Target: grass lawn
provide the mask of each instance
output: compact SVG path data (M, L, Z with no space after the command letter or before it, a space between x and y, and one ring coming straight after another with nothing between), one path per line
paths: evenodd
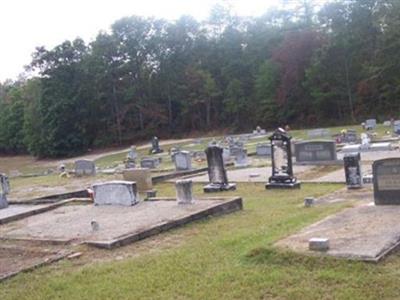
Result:
M108 260L94 259L86 263L64 261L17 276L0 284L0 300L11 299L400 299L400 289L398 284L400 260L398 255L394 255L377 265L369 263L353 262L329 258L304 256L275 249L272 246L275 241L351 204L336 204L319 206L308 209L301 207L305 196L318 196L338 189L339 185L317 184L304 184L300 191L266 191L262 184L247 183L238 185L238 191L226 193L223 195L241 195L244 199L244 211L195 223L137 243L139 246L130 245L113 251L121 253L133 252L130 258ZM174 196L174 188L172 184L164 183L157 186L159 196ZM86 257L109 254L109 250L95 250L84 247ZM201 195L201 185L195 185L195 194Z

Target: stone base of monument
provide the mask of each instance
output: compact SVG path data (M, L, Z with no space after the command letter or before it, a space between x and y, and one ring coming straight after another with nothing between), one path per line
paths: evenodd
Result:
M265 185L265 188L268 189L299 189L301 186L301 182L297 181L298 182L290 183L270 182Z
M203 191L206 193L220 192L225 191L232 191L236 190L236 183L221 184L211 183L203 187Z
M12 241L19 240L52 243L59 243L88 244L92 246L109 249L131 243L160 233L182 225L211 216L217 216L234 212L242 209L243 205L240 197L214 197L210 199L196 198L195 202L189 205L179 205L175 199L165 199L159 200L155 198L150 201L141 201L133 206L107 205L96 206L92 205L66 205L39 215L33 216L0 226L0 239ZM94 231L92 225L94 219L99 229Z
M380 206L376 206L371 203L369 203L346 209L306 227L297 233L277 242L276 246L300 253L317 255L317 252L310 250L309 240L318 236L329 240L329 249L320 254L353 260L357 260L377 262L400 246L400 222L397 221L400 214L400 205Z

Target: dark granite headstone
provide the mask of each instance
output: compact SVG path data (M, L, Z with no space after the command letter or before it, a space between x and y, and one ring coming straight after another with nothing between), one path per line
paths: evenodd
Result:
M360 161L361 160L360 153L356 152L358 153L346 153L343 158L344 162L345 175L347 188L352 189L361 188L363 183L362 179L362 175Z
M372 166L373 170L374 201L376 205L400 205L400 158L386 158L388 159L375 160Z
M150 154L155 154L163 152L164 151L160 148L159 144L159 140L156 136L152 138L151 145Z
M331 141L305 141L303 142L299 142L294 145L295 151L296 162L311 162L332 161L337 161L336 146L335 142Z
M236 184L230 183L228 181L223 159L223 148L216 146L209 146L205 151L207 156L208 170L209 179L210 183L204 187L204 192L213 192L229 190L236 190Z

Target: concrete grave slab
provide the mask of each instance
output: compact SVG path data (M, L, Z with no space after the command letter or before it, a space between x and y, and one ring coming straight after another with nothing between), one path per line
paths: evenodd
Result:
M14 205L10 204L7 208L0 210L0 225L25 218L31 216L43 213L53 209L55 209L61 206L74 201L74 199L67 199L69 200L64 200L54 203L49 204L33 205L24 205L18 204Z
M0 227L0 238L11 240L33 240L46 241L84 243L103 248L111 248L127 244L190 222L210 216L219 215L233 212L242 209L242 199L238 197L232 197L228 198L218 197L219 198L199 199L191 205L180 205L175 201L143 201L131 207L113 206L73 205L64 206L46 213L17 221ZM98 225L98 230L93 230L91 224L94 220Z
M305 228L298 233L288 237L276 243L277 246L287 248L296 252L309 253L309 239L317 237L323 237L329 239L330 247L326 254L332 256L355 260L372 261L377 262L400 244L400 222L397 220L400 213L400 206L376 206L370 203L345 210L322 220Z

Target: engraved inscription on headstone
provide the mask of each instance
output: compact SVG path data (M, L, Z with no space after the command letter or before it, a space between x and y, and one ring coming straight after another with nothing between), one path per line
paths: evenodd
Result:
M305 141L303 142L299 142L295 144L295 156L297 162L308 162L329 161L337 161L336 147L335 142L331 141Z
M400 158L389 158L385 159L374 161L373 166L373 172L374 194L375 204L380 205L384 204L391 205L400 205Z

